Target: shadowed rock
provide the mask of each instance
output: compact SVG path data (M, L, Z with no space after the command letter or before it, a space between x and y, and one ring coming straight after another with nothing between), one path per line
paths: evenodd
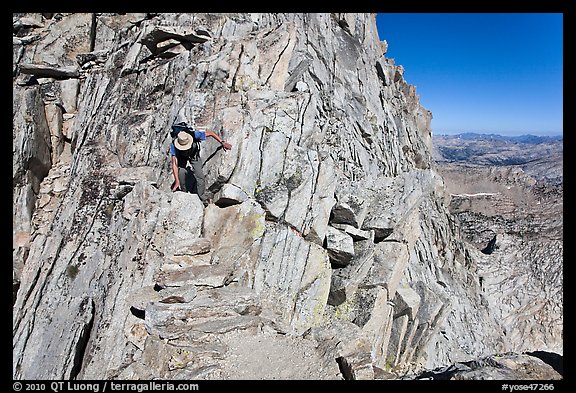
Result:
M78 69L75 67L56 67L44 65L34 64L20 64L20 72L24 74L29 74L33 75L38 78L54 78L59 79L74 78L78 78L80 74Z

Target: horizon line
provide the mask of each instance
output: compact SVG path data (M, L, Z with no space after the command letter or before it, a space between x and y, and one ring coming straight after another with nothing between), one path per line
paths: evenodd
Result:
M513 138L518 137L526 137L549 138L559 138L563 139L563 133L557 134L539 134L541 135L531 133L513 134L503 134L495 132L487 132L465 131L461 132L442 133L436 132L432 132L432 136L449 136L472 135L492 136L503 137L509 137Z
M538 132L534 131L530 132L530 131L519 132L515 131L479 131L475 130L469 131L447 131L432 131L432 134L443 135L473 134L491 135L510 136L533 136L546 137L544 136L556 137L560 136L563 137L563 132L550 132L542 131Z

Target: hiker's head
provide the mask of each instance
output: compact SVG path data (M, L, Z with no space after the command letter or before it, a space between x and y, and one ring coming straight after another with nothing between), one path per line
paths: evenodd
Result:
M186 150L190 149L193 143L193 136L188 133L184 131L182 131L178 133L177 137L174 141L174 146L179 150Z

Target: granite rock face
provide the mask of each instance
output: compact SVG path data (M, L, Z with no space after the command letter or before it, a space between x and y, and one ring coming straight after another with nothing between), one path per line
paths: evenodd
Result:
M507 350L510 336L502 336L502 323L482 296L478 263L448 209L449 195L432 162L431 113L420 105L416 90L403 79L403 68L384 56L387 45L379 39L373 14L55 14L13 14L13 197L13 261L14 301L13 326L13 377L17 379L229 379L371 379L478 358ZM172 177L168 154L171 124L183 120L195 127L213 130L233 146L226 152L212 139L203 142L201 154L211 203L205 208L197 195L170 191ZM284 355L267 364L265 358L278 350ZM240 371L234 362L247 365Z

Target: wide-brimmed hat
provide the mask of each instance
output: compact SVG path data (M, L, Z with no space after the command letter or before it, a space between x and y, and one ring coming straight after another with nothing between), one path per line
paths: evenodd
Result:
M174 144L177 149L182 150L189 150L193 143L193 139L192 135L184 131L180 131L182 132L179 132L176 139L174 140Z

